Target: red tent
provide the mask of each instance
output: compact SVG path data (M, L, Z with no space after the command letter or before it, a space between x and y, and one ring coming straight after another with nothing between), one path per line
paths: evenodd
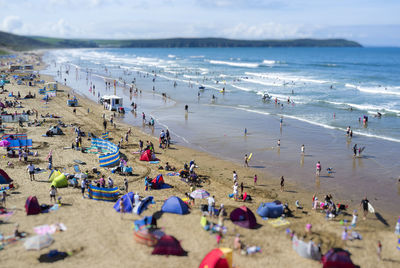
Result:
M150 150L147 150L143 152L140 157L140 161L150 161L154 160L152 158L152 154Z
M40 213L41 211L40 206L36 197L37 196L29 196L26 201L25 206L26 211L27 215L35 215Z
M237 208L231 212L230 217L231 221L235 224L244 228L248 228L251 229L256 227L257 225L256 219L253 213L250 209L245 206L241 206L243 207Z
M164 183L163 177L162 174L158 174L160 175L156 175L158 176L154 178L151 183L152 183L152 188L157 189L161 188Z
M180 243L175 237L167 235L165 235L161 237L161 238L155 246L155 247L152 253L154 255L170 255L183 256L185 253L180 244Z
M232 266L232 249L228 248L217 248L212 250L205 256L200 265L199 268L231 268Z
M323 265L323 268L334 268L338 267L345 268L354 268L356 267L353 263L350 257L350 253L349 252L339 248L332 248L323 256L321 261Z

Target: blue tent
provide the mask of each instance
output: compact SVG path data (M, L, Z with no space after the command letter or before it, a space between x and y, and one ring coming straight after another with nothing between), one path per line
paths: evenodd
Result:
M257 210L257 215L258 213L261 217L276 218L277 218L281 216L283 212L283 205L281 204L277 204L274 202L270 202L272 203L261 203L258 209Z
M168 213L181 214L181 215L189 213L189 209L186 203L183 202L179 197L173 196L171 197L165 201L161 209L161 211Z
M153 198L153 196L149 196L140 201L138 205L134 208L134 213L137 213L135 214L140 215L145 209L146 211L147 206L152 202Z
M146 228L151 228L156 226L156 219L152 216L145 216L145 217L139 220L135 220L134 223L135 229L136 231L139 230Z
M124 212L127 213L132 213L133 208L133 204L134 194L133 192L129 192L123 196L115 203L114 208L117 212L120 212L120 200L123 199L124 208Z

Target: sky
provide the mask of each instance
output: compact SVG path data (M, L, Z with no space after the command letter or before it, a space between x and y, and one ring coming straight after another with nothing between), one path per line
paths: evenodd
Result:
M280 39L303 38L344 38L356 41L367 46L400 46L400 0L153 0L149 1L141 0L0 0L0 9L2 13L0 20L0 30L17 34L69 38L123 39L189 37L220 37L236 39Z

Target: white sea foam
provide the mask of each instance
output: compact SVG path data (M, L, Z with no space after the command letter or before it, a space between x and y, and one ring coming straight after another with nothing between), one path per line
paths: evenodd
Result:
M349 88L353 88L356 89L361 92L373 94L377 94L394 95L400 96L400 86L359 86L352 84L346 83L345 86Z
M221 65L226 65L236 67L252 68L256 68L259 67L260 64L258 63L240 62L223 61L215 60L210 60L209 62L210 64Z

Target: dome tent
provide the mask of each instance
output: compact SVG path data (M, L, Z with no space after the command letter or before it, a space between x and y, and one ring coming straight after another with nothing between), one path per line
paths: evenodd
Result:
M180 197L172 196L165 201L161 209L161 211L168 213L181 214L179 215L187 214L189 213L189 209L186 203L185 203L179 198Z
M257 225L256 219L255 216L251 210L245 206L241 206L243 207L237 208L231 212L230 217L231 221L235 224L244 228L252 229L256 227Z
M269 202L271 203L261 203L257 210L257 214L261 216L261 217L276 218L280 217L283 213L283 206L282 204L278 204L274 202Z

